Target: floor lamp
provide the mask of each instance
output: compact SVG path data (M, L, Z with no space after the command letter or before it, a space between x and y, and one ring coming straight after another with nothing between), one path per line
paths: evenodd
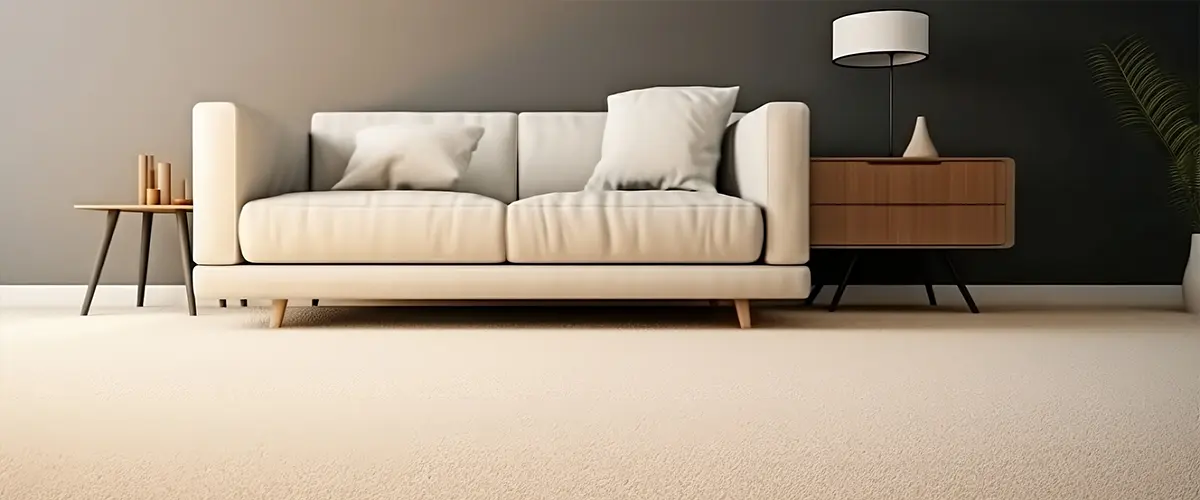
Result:
M894 68L919 62L927 58L929 53L928 30L930 17L924 12L908 10L879 10L852 14L838 18L833 23L832 62L838 66L858 68L888 68L889 78L888 155L894 156L893 132Z

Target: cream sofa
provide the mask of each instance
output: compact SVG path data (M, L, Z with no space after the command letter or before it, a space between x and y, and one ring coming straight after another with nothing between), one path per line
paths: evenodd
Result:
M671 191L580 192L599 158L605 123L605 113L440 113L384 112L316 113L311 120L309 164L280 164L274 133L257 115L233 103L198 103L193 112L194 240L194 288L198 298L244 298L273 300L272 327L281 326L288 298L363 300L636 299L734 299L742 327L750 326L750 299L804 299L809 292L809 108L803 103L770 103L746 115L735 114L724 144L718 194ZM381 124L431 124L464 123L480 125L486 130L458 192L388 191L330 191L348 163L357 130Z

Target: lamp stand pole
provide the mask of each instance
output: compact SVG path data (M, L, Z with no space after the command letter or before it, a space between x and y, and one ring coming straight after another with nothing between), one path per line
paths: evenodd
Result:
M893 131L894 123L893 111L894 91L894 53L889 53L889 109L888 132L888 157L894 156L894 135Z

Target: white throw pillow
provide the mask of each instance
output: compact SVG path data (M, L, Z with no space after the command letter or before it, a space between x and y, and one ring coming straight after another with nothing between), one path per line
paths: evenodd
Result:
M673 189L715 192L716 172L720 157L722 137L734 108L739 88L685 87L658 87L626 92L609 96L607 117L600 160L584 190L662 190Z
M480 126L420 126L392 125L367 128L357 133L355 149L341 180L333 186L332 190L451 190L466 170L484 132Z

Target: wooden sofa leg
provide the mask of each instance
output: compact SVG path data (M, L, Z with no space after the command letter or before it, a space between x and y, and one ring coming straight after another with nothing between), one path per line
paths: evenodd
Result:
M288 301L287 299L282 299L280 300L272 300L272 306L270 326L272 328L280 328L282 325Z
M743 299L736 299L734 302L738 317L740 327L744 329L751 328L751 312L749 300Z

